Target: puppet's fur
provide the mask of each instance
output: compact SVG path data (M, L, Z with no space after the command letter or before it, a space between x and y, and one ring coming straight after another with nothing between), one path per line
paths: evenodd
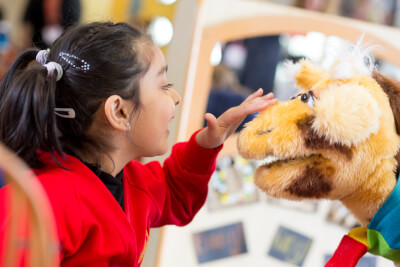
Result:
M371 59L365 49L355 46L350 53L346 50L329 70L325 70L305 60L300 62L294 67L297 86L302 90L295 98L286 102L281 102L263 111L241 131L238 140L238 149L241 155L248 159L262 159L272 156L278 160L259 167L255 174L255 183L270 196L294 200L309 199L339 199L356 217L362 225L367 225L376 212L391 193L396 183L396 171L398 164L396 157L400 147L400 138L396 129L400 129L400 88L398 84L375 71Z

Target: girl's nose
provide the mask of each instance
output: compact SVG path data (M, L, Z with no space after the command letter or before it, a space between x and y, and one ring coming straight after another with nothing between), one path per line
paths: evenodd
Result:
M170 90L170 95L176 106L177 105L180 103L181 99L180 95L179 94L175 89L171 87Z

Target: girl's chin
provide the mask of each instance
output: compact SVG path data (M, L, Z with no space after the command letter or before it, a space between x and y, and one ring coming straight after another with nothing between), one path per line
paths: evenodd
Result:
M168 149L168 145L167 145L160 147L160 148L149 153L144 157L152 157L161 156L167 153Z
M166 152L167 154L168 149L168 145L166 145L165 148L163 148L159 156L164 155Z

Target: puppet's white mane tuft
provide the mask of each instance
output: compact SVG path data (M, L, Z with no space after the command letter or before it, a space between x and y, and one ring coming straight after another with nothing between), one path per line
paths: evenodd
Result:
M344 46L336 50L335 56L336 60L329 69L332 78L339 79L346 79L351 78L358 74L371 76L372 71L376 69L375 65L375 61L371 54L372 51L380 47L378 46L365 46L362 44L363 38L362 36L359 41L355 45L353 44L344 45Z

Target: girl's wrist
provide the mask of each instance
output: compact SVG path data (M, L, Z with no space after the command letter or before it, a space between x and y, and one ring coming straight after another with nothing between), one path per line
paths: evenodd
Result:
M204 138L205 140L204 133L206 129L204 128L198 132L195 137L196 142L199 146L203 148L208 149L207 145L205 143Z

